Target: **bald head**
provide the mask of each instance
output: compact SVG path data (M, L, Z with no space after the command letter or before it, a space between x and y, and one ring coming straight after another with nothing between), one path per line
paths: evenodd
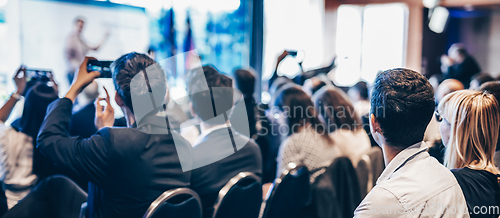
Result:
M446 79L448 80L444 80L438 87L436 93L436 100L438 103L448 94L459 90L463 90L464 89L464 85L458 80L454 79Z

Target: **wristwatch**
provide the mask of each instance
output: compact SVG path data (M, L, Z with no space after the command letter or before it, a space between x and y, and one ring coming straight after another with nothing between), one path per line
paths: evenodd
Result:
M17 100L21 100L22 99L22 95L20 95L20 94L16 92L12 94L11 97Z

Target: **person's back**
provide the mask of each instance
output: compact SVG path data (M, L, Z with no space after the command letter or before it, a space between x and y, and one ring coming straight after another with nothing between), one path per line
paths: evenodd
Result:
M231 78L221 74L213 67L209 66L204 66L201 71L193 70L188 83L188 91L190 95L192 111L196 118L200 123L201 134L193 144L192 158L193 162L193 168L191 178L191 188L199 194L201 198L203 207L203 217L211 217L213 212L213 207L220 189L233 177L242 172L248 172L255 173L258 177L262 177L262 158L260 149L256 143L249 138L249 130L246 134L237 132L237 127L241 128L250 124L237 117L229 119L230 111L233 110L233 116L239 105L235 106L233 102L234 92ZM207 109L214 107L214 112ZM237 113L244 116L247 113ZM213 101L216 105L211 105Z
M427 152L428 146L422 142L426 128L434 113L434 95L433 88L424 76L417 72L407 69L390 69L379 74L374 84L371 99L370 128L375 140L382 148L386 165L385 169L377 181L377 185L371 190L355 211L355 217L469 217L465 199L457 182L451 172L442 165Z
M500 214L500 192L499 179L500 171L494 163L494 156L500 129L499 105L494 95L479 91L469 90L462 90L451 93L445 96L438 106L436 119L440 122L440 127L443 143L445 146L444 165L451 170L459 183L466 200L471 217L498 217Z
M459 169L453 169L452 172L460 185L467 203L468 208L471 213L471 217L496 217L500 216L500 187L498 181L500 176L484 170L474 170L466 167ZM484 210L484 208L488 208L488 210Z
M329 135L333 138L335 144L339 149L342 154L346 156L351 160L354 167L356 167L362 156L368 152L371 147L371 143L369 137L366 132L362 129L358 129L354 131L342 129L338 129Z
M243 135L233 130L232 133L235 144L242 144L247 143L244 147L240 149L233 154L223 159L216 162L191 171L191 188L199 194L202 202L204 213L203 211L204 217L211 217L213 210L213 206L220 190L231 178L242 172L249 172L254 173L258 176L262 176L262 161L260 149L254 141ZM196 147L206 147L212 145L217 144L226 139L228 132L228 128L224 128L215 130L207 135L202 142L196 145Z
M441 217L442 214L446 217L468 217L467 212L467 208L459 186L450 171L445 168L434 158L427 153L427 145L423 142L403 151L389 164L379 178L375 187L371 190L357 209L356 214L360 217L367 213L371 213L376 217L395 216L408 217Z
M177 188L189 186L189 174L191 173L182 171L177 152L176 146L183 146L178 144L174 145L173 135L178 135L175 131L171 134L146 134L137 129L129 128L110 128L99 131L105 142L109 139L109 145L108 167L109 171L104 173L108 176L102 180L96 178L96 184L99 188L96 191L95 212L99 213L98 217L141 217L153 201L165 191ZM180 143L177 139L174 143ZM186 142L185 147L190 145Z
M96 127L100 130L89 138L70 137L68 131L73 103L83 87L93 81L100 74L96 72L87 72L86 67L88 58L83 62L77 78L64 98L56 100L50 105L39 135L37 148L54 163L79 175L91 182L89 189L87 211L94 217L141 217L152 202L164 192L171 189L189 186L190 172L184 172L178 154L178 149L191 149L190 144L176 133L171 131L168 126L168 119L159 113L163 107L159 103L158 107L144 108L147 102L141 102L139 106L135 100L148 99L151 106L155 102L164 102L167 93L165 75L154 60L143 54L129 53L116 60L113 64L113 78L117 92L115 96L115 101L122 109L127 119L128 128L112 128L114 121L114 113L108 93L106 98L107 106L96 105ZM152 101L148 90L152 90L156 98Z

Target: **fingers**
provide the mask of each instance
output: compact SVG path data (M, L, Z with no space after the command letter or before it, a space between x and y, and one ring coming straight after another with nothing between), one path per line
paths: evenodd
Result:
M98 98L96 101L96 117L101 117L102 115L103 109L103 107L100 103L100 101L104 100L104 98Z
M24 65L21 65L16 72L16 73L14 77L15 78L19 78L19 74L22 72L23 72L23 76L21 77L25 77L25 72L26 70Z
M105 91L106 95L106 99L105 99L107 103L107 105L105 109L108 111L113 111L114 113L114 110L112 106L111 105L110 97L108 92L106 88L104 87L103 87Z
M109 105L110 103L110 97L108 92L106 88L107 87L103 87L104 90L106 94L106 101Z

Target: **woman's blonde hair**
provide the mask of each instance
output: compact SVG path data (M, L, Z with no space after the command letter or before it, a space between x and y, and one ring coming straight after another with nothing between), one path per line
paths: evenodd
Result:
M438 111L443 118L450 124L450 137L446 146L446 150L444 159L445 165L450 169L462 168L473 165L477 168L498 174L499 170L495 167L493 159L498 138L500 125L499 104L493 95L482 92L469 90L462 90L451 93L445 96L438 106Z

